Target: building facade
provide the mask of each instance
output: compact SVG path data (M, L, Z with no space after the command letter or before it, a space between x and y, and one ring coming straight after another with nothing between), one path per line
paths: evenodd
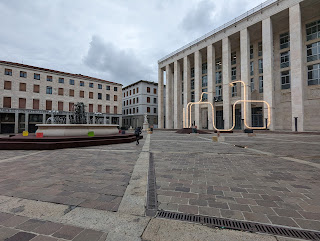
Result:
M36 124L46 123L50 117L54 119L55 123L70 123L70 116L73 112L74 105L78 102L82 102L86 105L87 119L87 123L106 123L121 124L122 94L122 85L120 84L82 75L68 73L5 61L0 61L0 133L18 133L25 130L32 132L36 132Z
M206 105L193 105L191 112L191 123L202 129L214 129L213 123L217 129L230 129L234 124L237 129L243 128L243 119L251 127L264 127L265 123L270 121L269 130L320 131L320 0L270 0L172 53L158 61L159 85L159 108L158 115L159 128L163 128L165 122L168 129L176 128L182 128L183 111L189 102L199 101L202 92L209 92L204 95L202 100L212 103L214 107L214 112ZM166 114L162 108L164 92L163 88L164 74L166 78ZM245 98L253 101L246 104L246 113L243 104L236 104L234 114L233 107L234 102ZM240 82L230 85L230 82L242 80L247 90L244 97L244 88ZM267 102L270 106L270 114L267 106L262 100Z
M139 127L143 127L144 115L147 114L148 121L150 126L157 128L158 126L158 83L142 80L125 87L122 90L123 94L122 115L123 113L122 125L128 128L132 127L134 128ZM165 89L165 85L163 88Z

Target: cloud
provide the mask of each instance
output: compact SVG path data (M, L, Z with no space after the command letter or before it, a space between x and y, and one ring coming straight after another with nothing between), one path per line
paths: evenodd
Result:
M185 16L182 21L181 24L182 29L186 31L186 32L199 34L212 28L213 23L212 19L213 11L215 7L215 4L210 0L201 0L195 7L195 8L190 9Z
M143 79L149 79L149 74L153 71L150 66L142 64L141 62L132 50L128 49L121 49L113 43L109 42L104 42L102 38L96 35L93 35L91 40L89 49L87 54L84 58L84 64L96 71L103 72L108 78L110 80L121 83L125 86L135 81Z

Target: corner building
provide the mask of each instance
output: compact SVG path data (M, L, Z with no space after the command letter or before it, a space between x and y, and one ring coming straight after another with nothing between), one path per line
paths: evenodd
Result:
M25 130L31 132L35 132L37 128L36 124L46 123L49 117L53 117L61 123L69 123L74 110L74 105L78 102L82 102L86 105L85 110L87 113L87 123L106 124L121 124L122 120L121 109L122 111L122 84L111 82L104 80L78 74L74 74L48 69L5 61L0 61L0 133L19 133Z
M244 81L247 87L246 100L263 100L269 103L271 112L268 117L268 108L262 103L253 102L247 104L246 118L248 126L263 127L267 118L271 118L270 130L300 131L320 131L320 0L270 0L255 8L168 55L158 61L159 105L158 122L160 128L176 129L182 128L183 111L189 102L198 102L202 92L210 92L201 100L211 102L214 106L214 119L216 127L220 129L226 129L231 128L233 121L233 105L236 101L244 98L243 87L238 83L230 86L231 82L238 80ZM191 123L195 125L200 129L213 129L211 108L204 104L192 106ZM243 128L244 113L241 104L237 104L235 111L235 129ZM163 108L163 91L164 75L166 80L166 114Z

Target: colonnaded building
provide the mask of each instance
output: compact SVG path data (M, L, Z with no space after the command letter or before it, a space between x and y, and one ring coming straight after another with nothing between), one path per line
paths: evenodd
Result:
M26 130L30 132L35 132L37 124L45 123L52 115L57 122L68 123L70 115L74 112L74 105L78 102L83 102L86 106L85 111L88 112L87 119L87 123L108 124L121 124L122 98L122 84L112 82L78 74L74 74L48 69L16 63L4 61L0 61L0 133L17 133Z
M266 2L159 60L158 65L159 98L158 117L159 128L163 128L165 123L167 129L182 128L188 102L198 102L202 92L209 92L203 95L202 101L208 101L214 105L214 123L217 129L230 129L235 121L235 128L243 128L244 118L248 126L263 127L266 121L270 123L269 130L320 131L320 0L270 0ZM192 105L191 118L188 124L193 124L202 129L213 129L213 124L212 111L210 104ZM242 103L235 104L235 112L233 116L233 105L237 100L244 99L253 101L247 104L246 115ZM166 114L163 108L163 92L164 74L166 79ZM241 82L230 83L242 79L248 91L244 97L244 89ZM268 107L262 100L266 101L271 106L268 114Z

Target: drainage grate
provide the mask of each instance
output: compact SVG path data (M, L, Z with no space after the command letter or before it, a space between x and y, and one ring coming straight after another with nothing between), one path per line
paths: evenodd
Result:
M155 171L154 166L153 155L154 154L150 153L149 160L148 183L147 202L147 206L146 211L147 216L155 216L158 207L157 202L156 184Z
M185 221L202 224L207 226L214 227L225 228L229 229L245 231L257 233L266 233L274 235L303 239L308 240L320 240L320 232L298 229L282 227L278 226L268 225L257 223L233 220L206 216L178 213L167 211L162 210L157 213L157 217L176 220Z

